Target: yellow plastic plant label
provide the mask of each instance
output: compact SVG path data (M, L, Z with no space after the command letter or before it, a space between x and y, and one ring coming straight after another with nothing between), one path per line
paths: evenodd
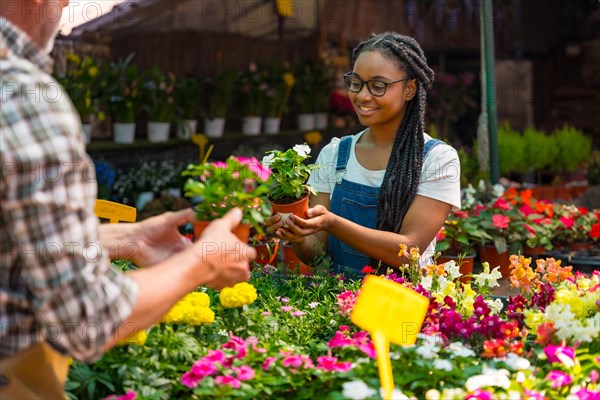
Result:
M105 200L97 199L95 203L94 212L97 217L109 219L111 223L117 223L121 221L128 222L136 222L137 212L136 208L125 205L118 203Z
M426 315L429 304L428 299L412 290L390 280L374 275L370 275L366 277L353 309L350 319L354 324L370 333L376 350L380 379L385 395L385 399L391 399L394 387L391 363L389 356L389 343L407 346L415 343Z

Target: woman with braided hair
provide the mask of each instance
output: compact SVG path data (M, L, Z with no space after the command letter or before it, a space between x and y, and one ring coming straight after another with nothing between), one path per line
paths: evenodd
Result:
M421 264L427 263L433 254L436 236L451 210L460 208L460 168L457 152L450 146L424 133L424 116L426 104L426 89L433 83L434 75L418 43L412 38L389 32L372 36L354 49L352 56L352 71L344 74L344 81L360 123L368 128L355 135L333 139L320 153L316 162L324 167L314 171L308 182L320 193L312 197L307 219L292 216L283 222L277 214L267 221L268 231L292 243L298 256L305 262L312 262L325 248L339 272L359 273L366 264L375 267L380 260L384 265L397 266L405 262L398 255L400 242L412 247L418 246L422 254Z

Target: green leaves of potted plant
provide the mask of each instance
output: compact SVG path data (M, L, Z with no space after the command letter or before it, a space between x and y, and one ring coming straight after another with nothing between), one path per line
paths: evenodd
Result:
M110 72L107 79L110 83L106 91L110 114L112 117L114 125L113 132L115 142L122 143L131 143L134 141L135 127L135 120L139 100L138 79L138 69L132 62L134 56L132 52L126 59L115 62L110 65Z
M195 237L199 237L202 230L210 221L224 216L232 207L240 207L244 213L242 222L247 224L240 228L246 238L242 238L240 230L238 235L242 241L247 241L251 225L258 233L264 234L262 225L271 212L265 199L269 191L271 171L266 167L262 166L256 158L251 158L230 156L227 160L210 163L190 164L181 175L189 177L184 186L185 196L199 199L195 206L196 216L200 222L196 224L194 229Z
M174 96L176 81L176 77L172 72L164 73L160 68L156 67L151 70L146 72L143 77L143 88L144 108L148 115L148 138L150 142L166 142L168 139L170 124L173 120L175 113L175 100Z
M177 80L175 92L176 106L176 111L178 122L178 127L177 136L181 139L189 139L192 134L196 133L197 123L197 119L199 114L200 106L201 81L195 77L184 77Z
M306 211L308 208L308 195L317 193L307 182L312 170L319 168L320 166L316 164L306 164L305 162L310 156L311 148L305 143L303 144L298 144L286 151L274 150L267 152L262 161L262 165L271 169L272 173L272 185L268 194L268 198L271 203L274 212L279 212L284 220L291 213L306 219Z
M206 136L213 138L222 136L224 132L226 114L230 106L234 90L235 83L237 79L237 72L230 69L217 69L214 78L206 80L206 92L211 94L211 96L207 96L208 102L206 106L206 115L204 128Z

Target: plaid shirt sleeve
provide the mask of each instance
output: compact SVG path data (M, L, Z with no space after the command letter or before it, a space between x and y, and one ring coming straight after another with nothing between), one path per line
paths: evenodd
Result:
M94 164L85 152L79 117L63 89L49 76L31 64L19 67L18 60L14 68L2 68L2 106L0 112L2 173L0 178L0 235L3 242L0 291L0 309L4 323L19 325L18 334L12 335L4 328L0 330L3 354L16 352L40 339L40 331L46 339L64 349L74 358L89 361L99 358L103 347L119 324L130 315L137 298L137 284L129 277L111 268L106 252L98 244L98 221L93 210L97 190ZM10 94L4 86L13 84Z

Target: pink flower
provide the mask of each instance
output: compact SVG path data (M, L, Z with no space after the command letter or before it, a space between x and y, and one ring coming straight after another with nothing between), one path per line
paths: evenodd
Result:
M559 363L564 364L564 361L571 360L571 361L575 359L575 349L570 347L557 346L549 345L544 348L544 353L546 354L547 358L550 363Z
M187 372L182 375L181 379L181 383L185 386L192 389L198 386L199 381L202 379L191 372Z
M338 362L336 357L330 356L319 356L317 359L318 363L316 368L329 372L345 372L349 371L352 367L352 362Z
M524 394L526 399L531 400L545 400L546 398L543 394L537 391L533 390L529 390L525 389L523 394Z
M290 314L295 317L300 316L302 316L306 314L305 312L301 311L295 311Z
M295 355L291 355L285 358L282 362L283 366L290 368L292 371L296 368L302 367L306 369L314 367L312 360L307 356L297 354Z
M349 346L351 346L353 343L352 339L344 335L344 332L340 330L335 333L328 343L328 347L331 349L332 348L339 347L343 348Z
M573 227L574 223L574 218L570 217L560 217L560 220L562 224L563 224L565 228L570 229Z
M500 229L504 229L508 227L510 220L510 218L502 215L497 214L492 216L492 225Z
M528 216L534 213L535 213L535 209L534 211L529 205L523 205L519 210L523 215Z
M556 370L552 370L546 375L545 379L551 382L551 387L555 389L561 388L570 384L573 380L571 376L561 371Z
M491 400L492 398L492 393L486 390L478 389L476 389L476 390L468 394L465 398L467 400Z
M227 167L227 163L223 161L217 161L213 163L213 164L215 168L225 168Z
M284 303L289 303L290 299L289 298L282 297L281 296L280 301Z
M241 381L247 381L253 379L255 375L255 372L251 367L244 365L240 367L234 367L233 370L237 375L237 378Z
M281 310L285 312L290 312L293 308L292 306L283 306L282 305Z
M346 316L350 315L354 306L356 299L356 294L353 292L348 290L341 293L337 296L337 301L339 309L341 315Z
M267 357L262 365L262 369L266 371L267 370L271 367L270 366L278 359L275 357Z
M104 400L133 400L137 398L137 394L135 392L131 391L127 391L124 395L119 396L115 395L110 395L104 398Z
M207 376L217 373L217 370L214 364L208 361L204 360L200 360L195 362L191 369L191 373L198 377L202 379Z
M593 369L595 370L590 371L589 376L589 378L592 383L596 383L598 380L600 376L600 375L597 370Z
M494 204L493 203L492 208L497 208L502 210L506 210L506 211L511 209L511 205L503 198L498 198Z
M260 313L262 314L261 315L263 316L267 316L271 315L271 312L265 311Z
M454 215L460 218L468 218L469 216L467 212L463 211L454 211Z
M222 364L225 360L225 355L222 350L210 350L209 349L208 354L202 359L213 363L218 363Z
M215 379L215 383L218 385L228 385L236 389L240 388L241 384L240 380L239 380L234 377L230 375L225 375L223 376L217 376Z

